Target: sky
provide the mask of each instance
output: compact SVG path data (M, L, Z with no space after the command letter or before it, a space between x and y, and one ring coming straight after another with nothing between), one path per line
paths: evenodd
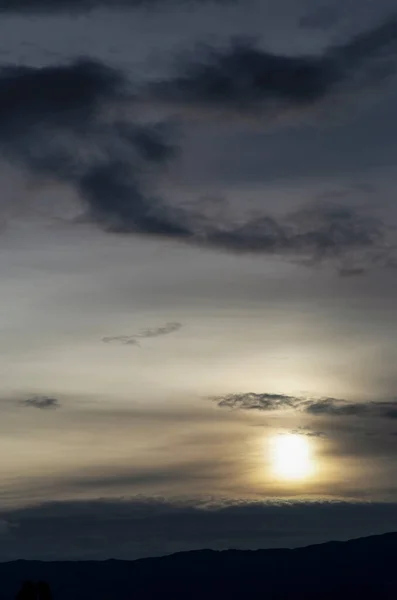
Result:
M136 558L198 548L254 548L295 546L397 530L397 342L397 229L395 156L397 149L397 17L392 0L108 0L0 0L0 384L0 560Z

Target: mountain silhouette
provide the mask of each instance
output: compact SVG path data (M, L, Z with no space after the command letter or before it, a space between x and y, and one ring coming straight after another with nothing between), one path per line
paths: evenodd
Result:
M109 560L105 561L46 562L21 560L0 564L0 600L13 600L24 581L44 581L49 584L54 600L99 600L210 599L264 598L268 600L321 600L368 599L395 599L397 595L397 532L342 542L332 542L302 548L247 551L233 550L218 551L206 550L186 552L157 558L149 558L132 561Z

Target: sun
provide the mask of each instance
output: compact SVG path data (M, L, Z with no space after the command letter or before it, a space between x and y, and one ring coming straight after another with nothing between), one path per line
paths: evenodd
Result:
M310 443L307 438L301 435L293 434L282 434L275 437L272 441L272 462L274 471L277 477L286 480L303 480L309 477L313 471L313 465L311 447Z

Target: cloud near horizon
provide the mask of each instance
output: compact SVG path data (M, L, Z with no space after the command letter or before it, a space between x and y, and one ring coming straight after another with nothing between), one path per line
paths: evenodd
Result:
M331 538L345 539L389 531L397 528L397 504L383 503L328 501L297 501L279 500L275 502L240 500L235 502L212 499L193 501L171 501L159 498L132 497L134 498L52 502L2 511L0 518L6 524L0 542L0 560L27 559L50 560L102 560L110 558L128 559L210 547L216 550L234 547L242 548L291 547L327 541Z

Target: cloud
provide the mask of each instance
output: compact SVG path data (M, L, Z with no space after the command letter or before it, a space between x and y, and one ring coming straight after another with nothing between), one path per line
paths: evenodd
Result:
M129 345L140 346L139 342L138 341L135 336L121 335L117 336L107 336L102 338L103 343L117 343L125 345Z
M385 418L392 419L397 419L397 402L389 401L387 402L380 402L376 405L380 410L382 414ZM373 406L374 404L370 405Z
M12 527L12 525L7 521L3 519L0 519L0 536L2 536L8 534Z
M0 0L0 12L13 13L28 13L41 12L45 13L64 12L84 12L99 8L115 9L120 8L136 8L155 7L164 4L164 0ZM191 2L200 4L223 3L233 0L190 0ZM168 0L167 4L178 6L182 0Z
M133 86L123 74L93 60L81 60L73 63L40 68L30 67L6 67L0 70L0 155L3 159L28 171L39 178L51 179L74 188L81 199L84 218L112 232L153 236L231 252L281 256L307 264L332 263L344 276L362 274L367 268L390 266L393 249L388 239L389 229L380 219L347 206L325 203L308 206L279 218L263 213L253 218L242 218L238 221L227 216L215 217L205 213L205 208L197 212L170 204L152 193L160 176L171 160L176 159L178 148L173 140L173 131L164 123L145 122L140 117ZM135 344L136 336L124 336L119 342ZM145 337L160 334L148 331Z
M75 126L76 121L82 124L84 118L95 118L101 108L101 103L108 100L114 100L122 97L124 81L122 77L114 70L92 60L81 60L72 63L45 67L3 66L0 72L0 130L3 138L8 134L11 138L19 134L39 133L42 128Z
M221 549L230 548L253 549L271 547L292 547L336 539L345 539L397 529L397 505L392 503L342 502L334 501L298 502L278 500L273 502L215 499L184 501L139 497L116 499L54 502L3 511L0 517L19 525L0 545L0 557L2 561L22 558L48 560L86 559L101 560L109 558L128 559L165 554L172 552L205 548Z
M345 275L348 268L350 275L362 273L367 267L379 264L386 264L390 256L391 249L387 240L387 229L381 221L369 215L363 215L351 207L328 204L317 206L309 206L278 220L268 216L250 220L237 227L227 228L209 231L206 240L209 245L237 252L265 253L292 256L317 263L329 260L338 262L340 269Z
M174 78L154 83L150 92L154 101L168 105L184 108L193 108L199 111L207 111L208 118L215 113L225 113L243 114L255 118L266 115L267 111L274 115L275 103L278 102L283 111L288 107L282 104L304 105L315 102L327 94L332 81L335 77L332 63L321 58L283 56L264 51L248 42L235 42L226 50L207 48L205 52L180 69L181 73Z
M131 335L109 336L102 338L102 341L106 343L118 343L126 345L132 345L139 346L140 344L138 340L142 339L158 337L170 334L175 332L179 330L182 326L179 322L169 322L162 326L158 327L144 329L137 333Z
M261 393L243 393L241 394L231 394L223 396L212 397L211 399L215 401L220 408L228 408L242 410L253 410L269 412L279 410L294 410L315 416L344 417L377 417L387 419L397 419L397 402L390 401L378 402L349 402L343 399L329 398L311 398L303 396L292 396L281 394ZM322 432L313 432L315 435Z
M309 401L305 409L305 412L315 415L346 416L361 416L367 414L370 408L374 406L373 404L363 403L350 403L342 400L331 398L315 401Z
M379 402L351 403L344 400L330 398L314 401L309 401L306 403L305 412L318 416L324 415L331 416L358 416L379 417L387 419L397 419L397 402Z
M82 199L87 217L110 230L180 238L188 232L171 216L171 211L148 192L146 180L174 154L174 146L167 141L167 136L157 124L142 124L131 118L133 97L128 82L121 73L92 60L82 60L68 64L41 68L29 67L5 67L0 72L0 155L6 160L28 170L35 175L68 184L76 189Z
M294 56L277 54L261 48L250 41L237 41L222 49L206 48L181 66L175 77L154 83L149 93L154 101L176 107L192 108L199 113L219 116L222 112L251 118L284 116L290 116L291 108L301 111L323 102L332 95L354 91L371 84L378 83L388 75L395 72L395 61L397 54L397 19L394 15L378 26L355 36L344 44L327 48L322 55Z
M135 491L139 492L142 488L154 490L173 487L182 489L200 487L210 487L213 483L218 481L228 473L229 466L225 461L220 464L212 458L207 460L184 460L171 464L159 464L154 467L147 466L141 467L131 465L127 468L118 468L114 466L110 469L105 467L99 468L90 468L80 474L75 472L72 476L66 476L46 482L44 478L41 484L41 489L51 492L62 490L69 494L87 493L87 491L106 495L110 492L118 493L122 490Z
M62 407L58 399L52 397L42 396L36 396L20 401L20 404L23 406L35 408L42 410L56 409Z
M136 337L143 338L148 338L157 337L175 332L179 330L183 326L177 322L170 322L162 326L153 328L149 328L145 329L139 333Z
M326 30L335 25L341 17L341 7L336 5L328 5L317 7L313 10L309 11L300 18L299 23L300 27L304 28Z
M353 277L363 275L365 272L365 268L361 267L344 267L339 270L339 273L341 277Z
M232 394L221 397L213 397L212 399L216 401L219 407L223 408L227 408L247 410L251 410L270 411L288 408L294 408L300 401L300 399L294 397L281 394L274 394L264 393L262 394L250 393L244 394Z
M325 432L319 431L314 431L307 427L298 427L300 428L291 431L292 434L301 435L309 437L318 437L316 438L326 437L326 436Z

